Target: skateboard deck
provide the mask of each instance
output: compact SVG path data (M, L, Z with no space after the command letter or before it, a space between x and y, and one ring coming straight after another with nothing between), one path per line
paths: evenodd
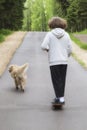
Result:
M63 105L61 104L52 104L53 111L54 110L60 109L58 110L62 109Z

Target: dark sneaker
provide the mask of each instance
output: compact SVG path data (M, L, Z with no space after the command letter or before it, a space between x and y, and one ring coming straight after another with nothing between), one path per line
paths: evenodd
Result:
M56 98L55 98L53 102L52 103L53 105L57 104L58 105L64 105L66 103L64 102L60 102L60 100Z

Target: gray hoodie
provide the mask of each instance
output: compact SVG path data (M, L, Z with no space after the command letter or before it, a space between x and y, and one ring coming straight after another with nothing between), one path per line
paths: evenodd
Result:
M48 50L48 57L50 66L54 65L63 64L67 64L68 62L68 58L70 55L72 51L72 47L71 43L72 44L69 34L64 30L60 28L56 28L54 29L50 32L48 32L44 39L42 44L41 47L43 50Z
M63 29L59 28L56 28L51 31L53 35L54 34L56 37L56 38L60 39L61 38L64 36L65 32Z

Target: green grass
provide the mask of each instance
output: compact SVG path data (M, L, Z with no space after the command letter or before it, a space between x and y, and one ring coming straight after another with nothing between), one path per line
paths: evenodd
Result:
M4 41L5 40L5 36L2 34L0 34L0 43Z
M87 50L87 43L84 43L79 40L79 39L74 36L74 34L87 34L87 29L84 30L80 32L71 33L70 36L73 41L81 48ZM86 69L87 69L87 65L81 60L80 60L76 54L72 53L72 55L78 62L80 64Z
M0 34L2 34L6 36L11 34L13 32L11 30L5 29L1 29L0 32Z
M82 42L77 38L73 35L76 34L86 34L87 32L87 30L85 30L81 32L76 33L78 32L72 33L70 33L70 36L73 41L81 48L87 50L87 43Z
M13 33L13 31L6 29L1 29L0 32L0 43L2 43L5 39L5 37Z
M76 56L73 52L72 55L78 62L78 63L86 69L87 69L87 65L81 60L77 57L79 56Z
M87 29L84 30L80 32L75 32L75 34L87 34Z

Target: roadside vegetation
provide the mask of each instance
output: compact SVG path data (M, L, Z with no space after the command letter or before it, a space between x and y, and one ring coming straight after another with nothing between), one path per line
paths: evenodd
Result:
M87 64L85 64L83 60L78 58L78 56L76 54L72 53L72 57L73 55L74 59L77 59L75 60L79 62L78 63L86 69L87 69Z
M87 28L87 0L0 0L0 29L4 29L17 30L21 30L21 29L29 31L48 31L48 26L47 24L49 19L54 16L58 16L66 19L68 23L68 28L66 29L70 32L74 32L79 31L79 32Z
M87 29L84 30L80 32L70 33L70 36L73 41L81 48L87 50L87 43L80 41L80 39L76 38L74 34L87 34Z
M79 32L75 32L75 34L87 34L87 29L86 29L84 30L83 30Z
M87 0L26 0L25 4L24 17L23 22L23 26L22 26L24 30L31 31L48 31L48 26L47 24L49 19L53 16L58 16L66 19L68 23L68 27L67 29L68 31L73 33L74 32L78 31L79 32L87 28Z
M7 36L13 33L14 32L8 29L1 29L0 32L0 43L4 41L6 37Z
M82 42L77 38L75 37L76 33L78 35L82 34L81 35L87 34L87 29L84 30L80 32L76 32L70 33L70 38L71 36L72 42L73 40L75 44L76 44L81 48L85 50L87 50L87 43ZM81 57L80 59L80 55L75 54L77 53L72 53L72 56L77 60L80 65L81 63L81 67L82 66L86 69L87 69L87 65L82 59Z

